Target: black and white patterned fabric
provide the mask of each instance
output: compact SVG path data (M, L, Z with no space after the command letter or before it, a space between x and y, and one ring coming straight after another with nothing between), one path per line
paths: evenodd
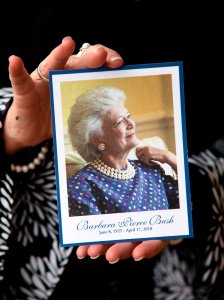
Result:
M40 148L43 144L48 147L48 153L44 162L32 172L22 173L10 172L9 166L4 168L6 157L3 157L4 149L2 144L1 159L0 202L0 288L2 299L49 299L60 279L73 248L65 248L59 247L58 234L58 223L55 178L52 141L50 140L36 147ZM10 105L10 101L12 94L11 88L0 89L1 129L4 122L4 118L5 112Z
M143 290L142 281L147 282L147 289L153 289L155 300L219 300L224 299L224 139L220 139L213 147L189 158L190 168L190 184L191 188L194 238L186 239L177 245L167 247L156 259L155 263L149 264L150 260L144 260L140 262L127 261L127 273L124 273L125 262L119 262L113 266L108 266L104 259L81 261L75 264L71 264L75 259L75 255L72 255L74 248L64 248L59 246L57 206L52 140L48 140L32 149L25 149L11 160L4 154L4 141L0 138L0 297L4 300L31 300L60 299L65 295L65 299L90 299L84 296L79 297L78 294L86 295L87 291L96 299L119 299L123 290L125 299L137 299L133 292L134 285L130 285L132 265L136 273L135 289L139 298ZM22 159L35 155L43 145L49 149L44 161L32 171L25 173L12 172L10 168L10 162L21 164ZM2 88L0 92L0 131L4 125L4 117L11 104L12 88ZM148 296L144 292L144 299L152 299L152 295ZM62 293L58 296L58 285ZM138 282L139 274L144 274ZM111 269L117 271L111 274ZM68 277L62 277L66 273Z
M220 138L212 147L196 155L192 155L189 159L190 168L192 204L193 222L195 237L189 240L185 240L175 248L171 246L161 253L159 261L154 269L154 278L155 286L154 291L156 300L161 300L165 299L174 300L192 300L197 299L210 300L219 300L224 299L224 138Z

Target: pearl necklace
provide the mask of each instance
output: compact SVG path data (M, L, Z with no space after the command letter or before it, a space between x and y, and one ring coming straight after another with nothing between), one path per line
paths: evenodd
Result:
M133 178L135 175L135 169L130 163L129 161L127 164L127 169L125 170L121 170L110 167L105 164L102 160L98 159L97 159L90 163L95 169L96 169L102 173L110 177L117 179L127 180Z

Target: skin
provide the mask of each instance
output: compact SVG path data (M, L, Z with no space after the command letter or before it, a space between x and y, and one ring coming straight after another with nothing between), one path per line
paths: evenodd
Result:
M9 57L9 76L12 85L14 96L14 100L7 114L5 122L3 135L5 142L6 151L10 156L26 146L33 146L48 138L52 137L49 85L41 80L35 70L29 75L21 58L17 56L13 55ZM85 50L81 57L76 57L73 53L75 49L75 42L70 37L66 37L41 63L40 69L43 75L48 78L48 70L90 68L95 68L105 66L114 68L123 65L123 60L119 54L115 51L99 44L92 46Z
M13 102L7 114L4 125L3 134L7 154L12 155L23 148L36 145L48 138L52 137L49 84L39 78L36 69L30 75L27 71L21 58L17 56L13 55L9 57L9 76L13 90L14 98ZM76 47L73 39L69 37L65 37L60 45L53 49L49 55L41 62L40 68L43 75L47 77L50 70L76 69L85 68L96 68L104 66L115 68L123 65L123 59L116 51L99 44L93 45L84 51L82 57L76 57L73 53ZM156 255L166 247L169 241L165 240L151 240L140 242L130 242L111 244L85 245L77 248L77 255L79 259L88 256L95 258L101 255L105 255L105 258L111 263L117 262L120 259L125 259L132 256L135 260L139 260L143 258L150 258Z
M131 118L126 108L121 104L117 104L112 106L106 114L103 119L103 127L102 125L103 136L96 138L95 146L98 147L99 144L104 143L105 145L105 150L101 152L101 158L104 163L111 167L119 169L126 167L127 163L127 157L131 149L136 146L139 142L135 134L135 124Z
M148 240L150 241L136 242L129 242L110 244L89 245L79 246L76 252L78 258L82 259L89 255L93 260L101 255L105 255L106 260L112 264L117 262L120 260L126 259L132 257L135 261L139 261L145 258L151 258L159 253L169 244L169 240Z
M177 164L176 157L173 153L169 151L165 151L162 149L155 148L150 146L145 146L147 147L138 147L136 150L136 156L141 160L146 163L150 162L152 160L158 161L162 163L168 163L176 173L177 175Z
M94 138L94 144L96 147L101 143L105 143L105 149L101 154L102 161L112 168L124 168L127 163L127 158L130 151L133 147L137 146L138 142L139 142L135 134L135 122L131 119L129 114L123 105L119 105L115 104L106 114L104 118L102 127L103 131L103 136ZM149 240L151 241L135 242L127 242L112 244L80 246L77 250L77 254L78 258L82 259L89 255L93 259L97 258L101 255L105 255L105 258L112 264L132 256L136 262L146 258L150 258L156 255L161 251L169 244L169 240ZM146 163L150 162L152 160L170 164L176 173L177 171L176 155L168 151L148 146L144 147L137 147L136 152L136 157Z

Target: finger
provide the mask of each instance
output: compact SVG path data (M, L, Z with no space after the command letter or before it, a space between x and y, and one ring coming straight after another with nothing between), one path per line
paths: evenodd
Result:
M89 254L90 258L95 259L99 257L101 255L105 255L105 254L109 247L111 247L111 244L98 244L94 245L90 245L88 249L88 256Z
M132 254L133 258L137 261L141 260L144 258L151 258L155 256L161 252L169 243L169 240L151 240L149 241L145 241L141 243L134 249Z
M145 155L145 151L141 150L143 151L138 151L140 152L136 153L137 158L140 160L145 161L143 162L148 161L148 155Z
M137 147L136 150L136 154L138 154L144 152L145 148L146 147Z
M132 256L132 253L134 249L139 243L137 242L126 242L122 243L117 243L110 247L107 251L105 255L107 260L112 264L117 262L118 260L122 260L128 258Z
M87 245L83 245L85 246L79 246L76 251L76 254L79 259L82 259L86 257L87 255L88 257L88 250L89 246Z
M122 66L124 62L123 59L118 52L114 50L99 44L96 46L101 46L105 49L107 53L107 57L104 65L111 68L116 68Z
M14 96L18 96L26 94L30 91L33 86L33 83L31 78L29 74L24 66L23 62L20 57L13 55L9 57L9 76L13 90Z
M94 45L84 50L82 55L78 57L76 55L72 55L69 59L67 64L66 65L66 69L71 69L90 68L96 68L100 67L105 66L113 68L119 67L123 65L123 60L121 56L115 51L111 49L104 46L97 44L99 45Z
M143 150L144 149L140 150L137 152L136 153L137 156L139 156L143 155L145 151Z
M62 43L52 50L50 54L40 63L40 70L44 77L49 78L48 74L50 70L64 69L64 67L68 59L72 54L74 51L75 47L75 43L71 37L65 37L62 41ZM36 80L40 80L40 79L36 71L36 70L30 75Z

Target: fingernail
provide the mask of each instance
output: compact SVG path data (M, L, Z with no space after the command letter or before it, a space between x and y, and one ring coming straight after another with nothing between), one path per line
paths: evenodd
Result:
M11 60L14 56L15 58L15 55L11 55L8 57L8 61L11 62Z
M77 256L78 259L81 260L85 258L85 256L81 257L82 256Z
M110 61L114 62L114 61L118 60L123 61L123 59L119 56L112 56L110 59Z
M92 259L96 259L101 255L98 255L94 257L92 256L89 257Z
M63 38L62 41L63 42L68 39L72 40L72 37L71 36L67 36Z
M114 261L109 261L110 264L114 264L118 262L120 260L118 259Z
M140 260L144 259L144 256L138 258L134 258L134 259L137 263L137 261L142 261Z

